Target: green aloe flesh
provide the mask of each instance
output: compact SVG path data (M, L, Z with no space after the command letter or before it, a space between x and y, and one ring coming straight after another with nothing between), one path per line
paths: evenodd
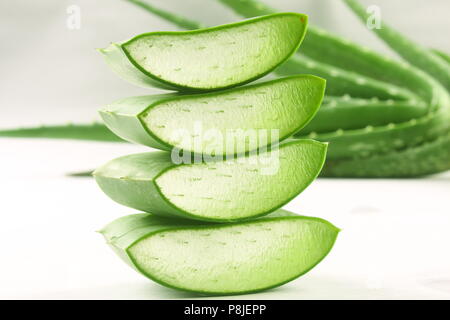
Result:
M325 80L309 75L299 75L233 89L211 93L192 95L180 95L176 94L134 97L122 99L105 107L100 113L105 123L115 134L129 141L164 150L175 148L202 154L214 149L219 154L234 153L243 153L257 147L261 147L283 140L300 130L315 114L319 108L324 94ZM260 130L270 134L270 130L277 130L277 134L253 143L251 139L257 139ZM238 143L231 150L227 150L227 139L240 139L239 134L244 142ZM194 142L198 135L199 143ZM216 137L207 137L208 133Z
M130 40L120 44L116 43L105 49L100 50L109 66L125 79L142 86L154 86L171 89L182 90L213 90L236 86L258 79L271 71L287 59L298 49L305 35L307 26L307 15L292 13L280 13L252 19L236 23L192 31L146 33L135 37Z
M269 151L238 158L221 161L212 161L188 164L174 164L169 152L154 152L129 155L111 161L95 171L94 176L99 186L110 198L123 205L147 212L163 215L211 221L231 221L264 215L282 206L299 194L318 176L325 160L327 145L313 140L290 140Z
M284 210L278 210L264 217L236 223L224 224L213 224L164 218L149 214L136 214L120 218L112 222L101 231L108 243L118 255L139 272L148 278L162 285L176 289L204 294L223 295L254 292L278 286L293 280L309 271L321 261L331 251L340 230L328 222L321 219L296 215Z

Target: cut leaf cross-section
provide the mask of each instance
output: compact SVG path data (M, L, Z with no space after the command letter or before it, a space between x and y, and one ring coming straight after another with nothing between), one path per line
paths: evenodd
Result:
M339 229L323 219L300 216L284 210L278 210L265 217L237 223L225 224L210 224L184 220L165 219L151 214L136 214L120 218L106 226L101 232L117 254L133 267L149 278L163 285L177 289L206 294L234 294L258 291L281 285L296 278L312 269L328 254L335 242Z
M106 61L114 71L128 81L144 87L153 86L175 90L201 91L222 89L247 83L266 75L290 57L299 47L305 35L307 26L307 15L295 13L280 13L215 27L190 31L168 32L154 32L139 35L122 44L112 43L108 48L100 50Z
M325 81L318 77L307 75L299 75L224 91L192 95L180 95L174 94L132 97L119 100L100 110L100 115L109 129L119 136L129 141L164 150L178 149L201 154L212 151L217 155L242 153L281 141L293 135L306 125L315 115L321 104L325 89Z
M300 193L318 176L325 160L327 144L310 140L291 140L270 151L227 160L187 164L173 164L170 152L152 152L125 156L111 161L94 172L97 183L108 196L119 203L143 211L168 216L172 216L211 221L234 221L263 215L281 207Z

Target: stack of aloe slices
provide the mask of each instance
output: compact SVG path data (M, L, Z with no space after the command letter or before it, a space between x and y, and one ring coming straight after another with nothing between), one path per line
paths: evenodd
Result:
M303 191L318 175L325 161L327 144L313 140L287 139L306 125L318 110L325 92L325 81L315 76L297 75L240 87L236 87L267 74L297 50L306 32L307 16L294 13L280 13L232 24L189 32L157 32L140 35L122 44L113 44L102 52L112 69L131 82L177 89L179 93L127 98L108 105L100 113L106 124L114 133L126 140L163 150L125 156L111 161L96 170L94 176L101 189L116 202L146 212L117 219L101 231L111 246L127 263L152 280L172 288L207 294L232 294L257 291L281 285L307 272L323 259L332 248L339 230L327 221L297 215L279 208ZM229 137L226 130L248 132L277 132L262 139L259 134L256 150L246 135ZM204 130L214 130L222 139L201 139L193 144L196 122L201 122ZM243 138L244 142L229 148L223 147ZM173 134L182 128L184 132L179 140ZM273 39L278 39L282 45L273 48Z

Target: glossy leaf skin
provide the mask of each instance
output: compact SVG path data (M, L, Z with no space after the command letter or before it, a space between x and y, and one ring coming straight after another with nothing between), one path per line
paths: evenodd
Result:
M214 146L211 141L206 139L197 143L192 143L192 139L179 139L173 135L180 130L187 130L183 137L196 133L196 126L201 126L200 137L212 130L224 138L214 144L215 154L243 153L282 141L297 132L314 117L321 104L325 89L325 81L317 77L308 75L298 75L241 87L204 94L188 95L173 94L133 97L118 100L102 109L100 113L106 125L116 134L126 140L162 150L170 150L174 148L195 153L204 154ZM226 149L228 135L231 131L252 132L256 133L261 130L269 133L273 129L278 130L278 134L265 140L261 139L255 146L248 144L240 144L231 150Z
M208 221L224 222L235 221L264 215L282 206L303 191L318 175L325 160L327 145L322 143L310 140L292 140L282 143L279 147L270 151L222 161L199 162L190 164L174 164L170 153L162 152L143 153L118 158L109 162L95 171L94 176L101 189L112 199L121 204L140 210L170 217L180 217Z
M432 49L432 52L443 59L444 60L446 61L449 66L450 66L450 55L449 55L446 53L436 49Z
M279 13L230 24L209 28L190 31L164 32L154 32L139 35L121 44L113 44L108 48L100 50L104 55L106 61L114 71L127 80L141 86L158 87L181 91L207 91L223 89L241 85L257 79L269 73L295 53L302 41L306 32L308 16L296 13ZM276 40L278 45L275 47L271 44Z
M446 133L449 127L449 109L443 109L423 117L396 124L391 124L376 127L368 126L364 128L352 130L340 130L330 133L311 134L307 137L316 139L320 141L329 142L330 146L328 154L328 159L337 159L362 158L379 154L388 153L395 150L401 150L406 147L415 147L425 142L434 140ZM298 137L302 137L299 133Z
M327 80L327 87L326 94L329 96L339 96L350 95L357 98L366 98L370 99L375 97L381 100L401 100L418 99L410 90L387 83L336 67L328 64L322 63L303 55L296 54L274 71L274 73L280 76L286 76L304 73L314 74Z
M334 132L338 128L345 130L360 129L369 126L381 126L391 124L404 122L425 116L428 112L428 108L426 104L422 102L413 103L406 101L386 101L359 99L336 97L327 97L316 115L313 119L306 127L301 130L303 136L312 133L319 133Z
M308 35L303 44L302 48L302 52L309 57L319 62L331 65L347 71L356 73L357 76L364 76L359 80L364 82L364 77L375 79L394 86L386 88L387 90L393 92L397 91L399 87L409 92L408 99L421 99L429 102L432 98L432 87L436 84L426 74L406 63L382 55L370 49L331 34L323 30L315 28L310 28Z
M424 143L414 148L409 148L402 150L381 155L377 155L366 159L352 159L328 160L321 174L326 177L385 178L395 178L418 177L450 170L450 135L448 133L430 142Z
M327 255L335 243L339 230L329 222L321 219L296 215L284 210L278 210L264 217L230 224L213 224L184 220L162 218L151 214L135 214L117 219L100 231L114 251L129 265L148 278L162 285L179 290L211 295L228 295L255 292L278 286L293 280L312 269Z

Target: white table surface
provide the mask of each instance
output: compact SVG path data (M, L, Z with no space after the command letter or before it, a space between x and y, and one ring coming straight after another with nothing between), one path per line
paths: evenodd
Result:
M114 218L135 212L113 202L102 193L91 178L65 177L66 172L81 171L93 168L116 156L146 150L142 147L124 144L61 141L0 139L0 164L3 169L0 185L0 253L0 299L158 299L199 298L192 295L167 289L146 279L124 264L106 245L102 237L96 231ZM308 274L280 288L256 294L226 298L237 299L382 299L408 298L450 299L450 176L450 172L425 179L385 180L319 179L285 208L298 213L326 218L342 229L334 249L327 258Z

